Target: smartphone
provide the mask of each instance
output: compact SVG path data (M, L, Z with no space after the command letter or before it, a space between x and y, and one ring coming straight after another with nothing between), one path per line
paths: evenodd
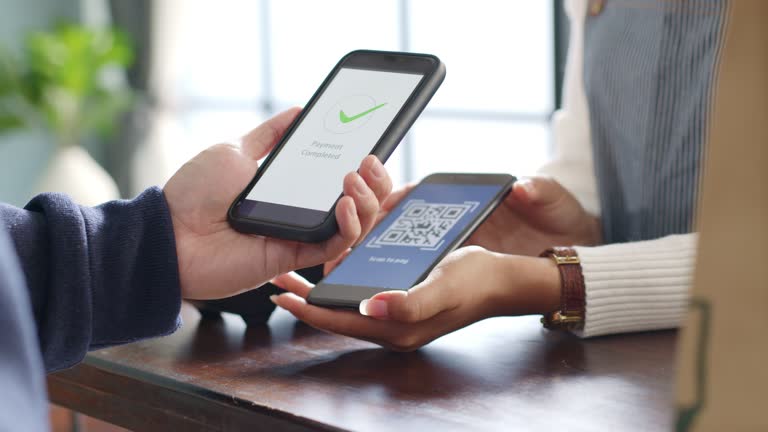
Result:
M346 174L357 169L366 155L374 154L384 163L425 107L444 79L446 68L436 56L424 54L360 50L351 52L340 60L261 166L250 183L232 204L228 212L229 224L238 231L297 241L314 242L326 240L338 231L334 211L337 202L342 195L343 179Z
M428 176L407 195L336 268L317 284L308 297L308 302L319 306L357 309L361 301L383 291L396 290L407 290L424 280L436 264L452 251L464 243L472 233L503 200L515 181L515 177L505 174L479 174L439 173Z

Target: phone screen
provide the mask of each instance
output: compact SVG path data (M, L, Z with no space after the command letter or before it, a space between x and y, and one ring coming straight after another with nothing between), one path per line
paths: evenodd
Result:
M385 131L423 78L424 74L371 70L344 67L340 69L249 193L240 210L246 214L262 213L292 217L298 209L308 209L314 212L300 212L305 216L300 223L308 226L322 222L340 195L343 178L347 173L357 170L362 159L370 153Z
M377 288L406 290L412 287L472 221L481 215L504 185L437 184L428 183L419 185L383 220L371 232L324 280L322 284L364 286Z

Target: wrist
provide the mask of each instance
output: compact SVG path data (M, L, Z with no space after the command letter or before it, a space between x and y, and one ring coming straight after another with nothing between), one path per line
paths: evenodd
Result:
M551 259L547 258L494 253L495 267L493 282L493 294L488 298L496 316L543 314L558 310L561 297L561 280L557 266Z
M541 321L546 328L554 330L575 330L583 327L586 310L586 289L581 268L581 262L575 249L568 247L553 247L542 252L540 256L550 258L556 263L561 281L561 299L560 306L557 311L544 315Z

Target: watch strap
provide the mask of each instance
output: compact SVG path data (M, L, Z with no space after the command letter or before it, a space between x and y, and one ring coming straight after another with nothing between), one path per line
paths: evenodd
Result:
M541 319L544 326L551 329L577 329L583 327L585 312L585 284L582 272L580 259L575 249L568 247L553 247L543 252L540 256L552 258L557 265L561 278L561 299L560 310L546 315Z

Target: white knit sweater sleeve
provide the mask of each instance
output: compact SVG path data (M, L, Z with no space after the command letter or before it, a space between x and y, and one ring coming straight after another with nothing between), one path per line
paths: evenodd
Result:
M596 216L599 212L599 205L596 181L594 173L588 106L583 83L583 59L584 19L587 7L586 0L577 0L564 3L570 20L570 39L563 84L563 93L562 106L552 117L553 151L553 159L539 169L539 174L552 177L572 193L585 209Z
M586 289L586 312L584 329L576 333L583 337L626 332L674 328L680 324L689 300L689 290L696 256L697 234L675 235L653 240L592 247L576 247L581 262Z
M697 238L695 234L685 234L647 241L591 247L576 247L581 260L586 289L586 316L584 329L576 333L583 337L626 332L671 328L678 326L686 309L695 258ZM553 177L575 195L585 209L593 214L599 214L599 202L593 164L589 123L589 113L583 82L583 39L587 0L567 0L565 6L571 23L570 42L564 82L563 107L555 115L552 123L555 147L554 159L539 171Z

